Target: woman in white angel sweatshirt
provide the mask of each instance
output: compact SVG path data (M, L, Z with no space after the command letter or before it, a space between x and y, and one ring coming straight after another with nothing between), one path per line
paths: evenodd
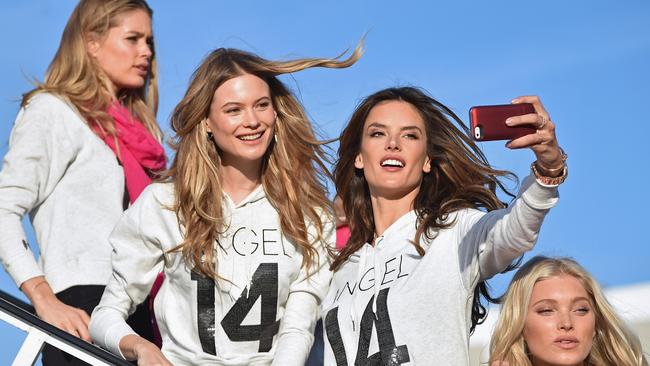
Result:
M517 258L534 245L544 217L558 199L557 187L566 176L565 156L557 143L553 125L537 96L516 98L512 103L532 103L537 113L510 118L512 125L528 124L536 126L537 132L508 142L508 148L530 147L538 158L533 166L534 175L523 180L519 194L507 209L497 198L494 189L501 187L498 178L508 173L492 169L476 145L468 138L462 121L446 107L416 88L406 87L382 90L366 98L356 110L340 138L339 158L334 171L337 193L342 199L351 230L351 238L332 264L334 274L330 288L322 306L324 323L325 365L469 365L469 335L485 312L479 300L483 281L504 270Z
M90 331L95 342L130 360L137 360L139 365L159 364L166 365L304 365L312 343L314 327L319 315L319 306L330 282L328 252L335 242L334 225L324 184L323 152L301 105L276 76L316 66L338 68L351 66L362 55L360 46L347 60L311 59L275 62L236 49L217 49L208 56L194 73L187 92L172 114L172 125L176 135L176 155L169 173L170 182L155 184L144 192L124 216L109 239L113 247L113 273L102 300L91 318ZM134 334L124 321L136 303L145 297L160 270L165 273L165 279L155 300L154 308L162 339L162 350Z

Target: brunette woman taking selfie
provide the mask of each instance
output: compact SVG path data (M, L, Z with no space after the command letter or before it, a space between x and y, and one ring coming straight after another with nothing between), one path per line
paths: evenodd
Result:
M503 186L499 179L508 173L492 168L477 146L468 136L467 129L459 118L445 106L415 87L384 89L364 99L356 109L340 137L339 158L334 171L337 194L341 197L352 236L333 262L334 275L329 291L322 304L325 332L325 365L385 364L396 365L469 365L469 334L486 313L478 299L482 282L507 268L512 262L535 244L544 217L558 199L557 187L567 176L564 156L555 136L555 126L538 97L518 97L512 103L533 103L535 113L513 117L507 123L535 125L535 133L508 142L508 148L531 148L536 158L530 176L523 181L517 198L505 208L496 195L496 189Z

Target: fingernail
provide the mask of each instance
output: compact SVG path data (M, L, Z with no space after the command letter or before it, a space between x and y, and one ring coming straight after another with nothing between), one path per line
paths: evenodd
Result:
M515 102L516 104L519 99L517 98L513 99L512 98L511 103L513 103L514 104Z
M512 125L513 121L509 118L508 119L507 118L505 122L506 124L507 125Z
M509 142L508 141L505 145L505 147L510 148L511 143Z

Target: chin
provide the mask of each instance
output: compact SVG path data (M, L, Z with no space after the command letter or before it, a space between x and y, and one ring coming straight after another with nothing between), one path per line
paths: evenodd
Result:
M140 77L137 77L139 78L133 80L129 80L123 83L121 83L121 85L120 89L125 89L129 90L142 88L145 84L145 79Z

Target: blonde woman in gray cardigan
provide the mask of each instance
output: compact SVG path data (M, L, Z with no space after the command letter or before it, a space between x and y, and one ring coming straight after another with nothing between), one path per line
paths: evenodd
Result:
M66 26L57 52L47 71L44 82L25 95L10 138L9 147L0 172L0 259L10 276L30 300L40 318L89 342L88 324L90 313L98 303L111 272L109 235L131 199L135 199L138 190L125 189L131 186L133 174L138 175L139 189L143 188L152 170L164 168L164 151L158 142L161 136L154 114L157 102L156 70L153 52L151 21L152 11L144 0L82 0L74 10ZM31 219L40 251L40 260L36 260L26 240L21 218L28 213ZM77 364L77 360L70 361L59 351L46 346L42 362L47 365ZM123 137L136 135L151 143L145 147L126 143ZM145 313L141 325L146 328L149 322ZM147 159L156 163L148 166Z

